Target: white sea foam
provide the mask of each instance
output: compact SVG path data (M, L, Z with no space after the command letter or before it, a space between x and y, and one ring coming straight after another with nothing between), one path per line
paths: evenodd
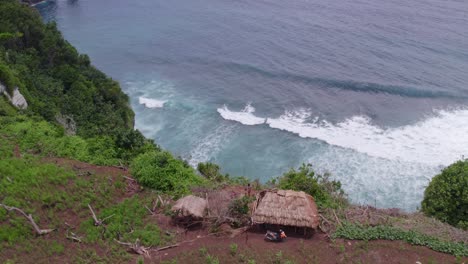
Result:
M310 155L307 161L313 164L316 170L320 172L327 171L331 172L333 177L341 182L344 189L354 203L375 205L382 208L397 207L409 211L415 211L420 205L424 191L430 180L431 176L435 175L440 172L442 166L434 166L422 163L406 162L399 160L392 160L369 156L365 154L358 153L350 149L333 147L324 147L318 152L313 150L309 151Z
M291 132L305 138L315 138L325 141L329 144L352 149L376 157L437 165L447 165L460 158L468 153L468 110L457 110L453 111L437 111L434 115L414 124L395 128L386 129L373 125L370 119L364 116L355 116L337 124L332 124L325 121L308 123L293 113L286 113L278 118L268 118L267 123L270 127Z
M221 150L221 148L227 144L233 131L232 126L222 124L213 131L201 139L196 143L196 147L191 150L189 160L189 164L196 169L197 163L209 161L216 156L217 152Z
M247 104L243 110L238 112L229 110L225 104L222 108L217 109L218 113L225 119L239 122L245 125L256 125L265 123L266 119L267 118L264 118L258 117L254 115L255 109L251 104Z
M287 111L278 118L265 118L254 116L252 111L247 108L240 112L231 112L225 107L217 110L224 119L237 121L246 125L252 125L266 123L272 128L278 129L294 133L304 138L315 138L326 142L331 145L352 149L371 156L400 161L423 163L435 166L440 165L448 165L464 155L468 156L468 109L434 111L433 115L414 124L393 128L382 128L371 123L371 119L365 116L354 116L336 124L316 119L309 121L312 115L310 111L303 109L296 111Z
M139 97L139 104L141 104L148 108L162 108L166 102L167 101L154 99L151 98Z

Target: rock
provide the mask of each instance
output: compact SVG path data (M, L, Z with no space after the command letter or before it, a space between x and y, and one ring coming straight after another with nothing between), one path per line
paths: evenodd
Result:
M20 109L26 109L28 106L28 104L26 100L17 87L15 87L12 98L10 100L14 106Z
M28 106L28 104L26 100L19 90L18 87L15 87L13 91L13 95L11 96L7 91L6 87L2 84L0 82L0 95L3 94L4 94L9 101L16 107L20 109L26 109Z
M72 117L70 116L59 114L57 114L56 117L55 116L57 122L64 128L67 135L75 135L76 133L76 123Z

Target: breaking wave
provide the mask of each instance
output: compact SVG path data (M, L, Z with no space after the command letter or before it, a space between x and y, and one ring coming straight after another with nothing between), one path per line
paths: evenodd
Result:
M244 109L238 112L232 111L229 110L225 104L222 108L217 109L218 112L224 119L229 120L236 121L245 125L254 125L263 124L266 122L266 118L264 118L258 117L254 115L255 109L251 104L247 104Z
M141 104L148 108L162 108L166 102L167 101L162 100L152 99L151 98L139 97L139 104Z
M313 114L310 110L304 109L293 111L287 111L281 116L274 118L265 118L253 116L253 106L248 105L242 112L231 112L225 107L218 111L224 119L236 121L246 125L253 125L266 123L269 127L290 132L304 138L312 138L321 140L333 145L354 150L374 157L435 165L448 165L468 153L468 109L461 109L449 111L445 110L434 111L433 115L414 124L392 128L384 128L374 125L369 117L363 116L354 116L336 124L316 118L312 118Z

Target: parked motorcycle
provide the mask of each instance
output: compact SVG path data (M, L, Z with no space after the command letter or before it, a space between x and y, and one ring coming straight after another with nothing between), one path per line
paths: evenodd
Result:
M266 241L277 242L282 242L287 237L284 231L280 229L279 232L275 232L268 230L267 229L267 233L265 235L265 239Z

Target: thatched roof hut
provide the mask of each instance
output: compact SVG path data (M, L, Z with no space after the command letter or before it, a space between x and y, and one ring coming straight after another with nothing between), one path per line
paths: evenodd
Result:
M311 228L315 229L319 223L319 217L317 207L313 198L313 197L301 191L301 192L286 190L266 190L257 194L257 198L253 208L252 219L254 223L259 224L264 224L262 223L298 227Z
M177 217L203 218L208 204L206 200L196 196L190 195L182 198L176 201L175 205L172 207L172 211L176 213Z

